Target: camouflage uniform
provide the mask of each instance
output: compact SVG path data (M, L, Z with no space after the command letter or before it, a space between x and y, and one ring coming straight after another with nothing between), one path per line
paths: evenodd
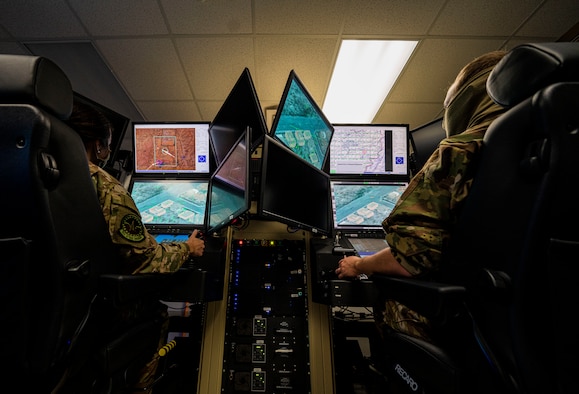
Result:
M119 271L129 274L154 273L169 273L178 270L189 257L189 248L184 242L166 243L157 243L155 239L147 230L142 223L140 214L132 198L126 189L116 179L96 165L89 163L90 171L112 240L118 251L121 261L124 265ZM169 318L166 305L158 301L154 303L137 303L118 309L116 317L111 317L122 326L140 318L149 317L155 317L162 321L161 335L158 348L162 347L165 343L169 325ZM159 354L154 354L152 358L141 370L135 388L138 393L140 388L150 387L154 380L159 362Z
M427 279L436 273L446 252L452 230L472 184L474 169L479 156L485 131L493 120L503 113L504 109L492 101L486 92L486 80L492 67L473 77L457 94L446 111L444 120L447 136L418 173L413 178L391 213L382 223L387 234L386 239L395 258L411 275ZM431 341L429 324L427 319L396 301L388 300L378 317L379 325L385 324L396 330Z
M189 248L184 242L172 243L157 243L155 239L146 229L142 223L140 214L132 198L125 188L113 177L96 165L89 163L90 171L105 218L109 226L109 230L112 240L118 251L122 261L126 266L121 268L122 272L134 274L139 273L165 273L177 271L189 257Z

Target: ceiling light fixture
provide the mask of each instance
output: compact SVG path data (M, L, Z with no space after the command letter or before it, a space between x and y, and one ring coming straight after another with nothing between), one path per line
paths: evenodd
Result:
M371 123L415 48L419 41L351 40L343 40L340 49L322 110L326 117L333 123Z

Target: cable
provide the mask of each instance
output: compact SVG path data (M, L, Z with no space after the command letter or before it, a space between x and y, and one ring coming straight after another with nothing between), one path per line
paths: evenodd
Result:
M172 340L158 350L158 355L161 357L163 357L167 355L170 351L174 349L176 345L176 341L174 340Z

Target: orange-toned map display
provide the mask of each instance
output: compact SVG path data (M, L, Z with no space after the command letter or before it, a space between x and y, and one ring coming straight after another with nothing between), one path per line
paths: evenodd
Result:
M205 147L206 139L199 140L199 130L194 127L176 127L172 126L162 127L141 127L135 126L134 134L135 142L135 171L139 173L148 172L204 172L206 167L208 172L208 147ZM200 150L200 143L204 144Z

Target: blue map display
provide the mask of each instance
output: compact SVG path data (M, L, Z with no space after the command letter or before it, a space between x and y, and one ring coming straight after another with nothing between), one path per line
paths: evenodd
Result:
M153 181L135 182L131 190L131 194L141 214L142 220L144 224L178 225L204 225L207 200L208 185L208 181L204 180L162 181Z
M383 220L389 215L405 188L405 185L395 184L333 184L333 201L335 212L334 222L338 226L349 226L380 227Z
M247 207L244 191L237 191L229 187L224 187L218 183L214 183L213 186L211 200L211 205L209 217L209 227L212 228L227 223L240 213L245 211Z
M277 122L274 132L274 136L304 160L319 169L323 166L324 160L327 154L333 133L333 128L320 114L319 110L299 84L296 79L292 79L284 103L279 110Z

